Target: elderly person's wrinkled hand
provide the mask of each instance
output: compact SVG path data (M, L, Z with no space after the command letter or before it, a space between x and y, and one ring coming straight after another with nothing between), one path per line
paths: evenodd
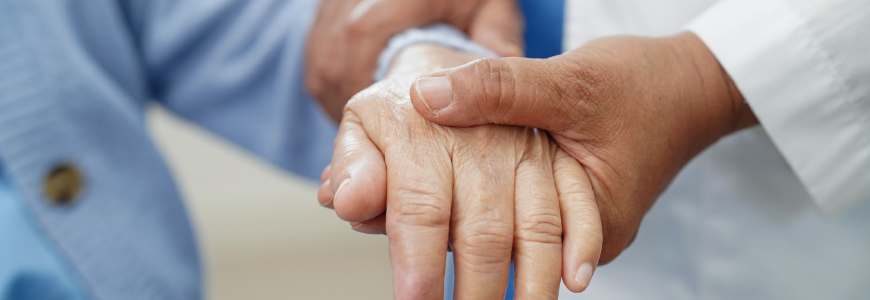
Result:
M394 278L395 299L441 299L448 240L454 249L456 299L502 299L506 289L512 252L516 263L516 293L519 298L553 299L557 297L564 264L566 280L586 287L597 261L601 243L599 215L588 178L576 160L560 150L545 132L525 127L489 125L466 128L453 128L437 125L422 118L413 108L409 97L409 86L422 74L468 62L477 58L432 44L407 47L393 63L391 74L384 80L356 95L345 108L338 135L331 169L325 171L319 199L326 206L334 207L340 218L353 223L358 231L388 234Z
M523 22L515 0L324 0L310 34L307 51L306 83L308 91L319 101L334 120L340 120L345 103L355 94L373 83L372 75L377 64L378 56L392 36L408 29L439 22L450 24L465 31L473 40L503 56L519 56L523 54L522 40Z

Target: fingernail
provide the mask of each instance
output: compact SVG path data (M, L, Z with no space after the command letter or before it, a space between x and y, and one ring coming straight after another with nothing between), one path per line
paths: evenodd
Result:
M333 196L331 204L332 203L334 206L334 201L337 199L339 199L339 195L343 187L345 187L349 182L351 178L348 178L342 181L342 182L336 190Z
M360 223L356 225L352 225L352 230L362 233L369 234L377 234L386 235L386 232L383 230L374 226L370 225L366 223Z
M579 267L575 276L575 281L585 289L588 286L592 276L593 269L590 263L582 263Z
M430 111L436 111L444 108L448 106L450 101L450 95L451 91L450 82L446 77L426 77L417 79L417 83L416 87L418 95L421 97L424 103Z
M334 204L333 206L334 198L335 197L331 198L326 202L324 203L320 203L321 205L322 206L327 208L334 209Z

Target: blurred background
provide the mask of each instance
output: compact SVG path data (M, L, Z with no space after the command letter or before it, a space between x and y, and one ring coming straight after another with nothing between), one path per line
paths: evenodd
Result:
M233 145L175 117L158 106L149 108L148 123L154 138L168 162L181 189L195 227L205 268L207 299L219 300L242 299L388 299L392 297L391 274L386 237L361 234L351 230L349 225L336 217L333 211L320 206L316 199L318 185L275 168Z

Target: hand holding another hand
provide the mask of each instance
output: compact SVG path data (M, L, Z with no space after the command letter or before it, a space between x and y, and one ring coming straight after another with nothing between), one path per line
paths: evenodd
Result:
M599 214L588 177L576 160L560 150L545 132L525 127L488 125L469 128L453 128L437 125L423 119L412 107L408 90L415 78L425 73L466 63L475 57L438 46L416 45L405 49L394 62L391 74L385 79L355 96L346 106L335 145L332 169L325 172L319 198L323 205L334 207L339 217L356 225L377 234L384 228L390 242L390 255L394 273L394 295L396 299L442 299L446 244L451 241L455 251L455 299L502 299L506 288L512 253L516 262L516 294L518 298L555 299L558 294L560 277L575 289L582 290L588 283L598 259L601 243Z
M681 169L695 156L723 136L758 122L729 77L700 39L690 32L667 38L612 37L596 40L565 54L544 60L519 58L485 59L425 76L414 83L412 98L415 109L428 120L443 125L464 127L485 124L503 124L535 127L547 130L564 150L579 161L589 175L601 215L603 243L601 262L606 263L617 257L634 239L644 215Z

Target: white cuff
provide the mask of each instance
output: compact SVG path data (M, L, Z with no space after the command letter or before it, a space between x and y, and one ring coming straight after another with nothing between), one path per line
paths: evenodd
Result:
M870 115L862 95L847 83L851 80L849 71L842 67L855 61L843 60L844 54L867 45L860 41L862 35L854 36L859 31L849 26L858 26L867 21L860 21L861 12L856 18L844 18L840 24L814 22L820 19L829 21L842 16L830 16L831 10L846 16L856 17L849 11L868 7L858 1L838 1L849 4L848 7L836 7L829 3L808 5L786 0L722 0L688 25L688 29L700 37L732 78L764 128L797 175L822 212L830 216L870 197ZM855 41L840 44L832 43L831 36Z

